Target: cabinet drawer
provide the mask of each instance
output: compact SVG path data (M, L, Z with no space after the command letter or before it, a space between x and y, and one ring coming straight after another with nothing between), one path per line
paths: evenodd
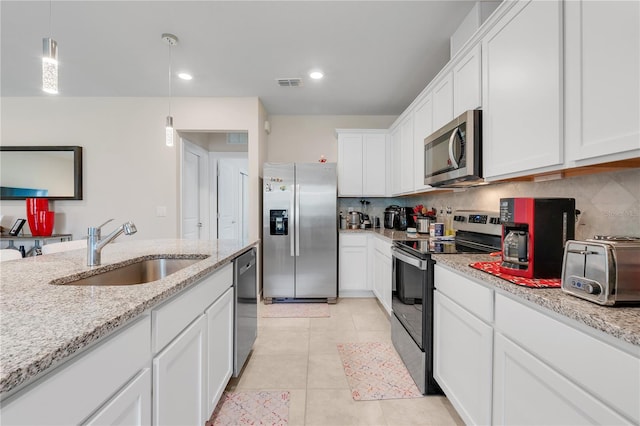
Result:
M637 406L640 399L640 359L618 349L566 324L502 295L496 295L496 329L501 332L585 390L636 423L640 423L640 411Z
M483 320L489 323L493 321L494 310L493 303L493 290L476 283L460 275L440 266L436 265L434 269L434 282L436 289L446 295L460 305Z
M339 235L340 246L343 247L349 246L366 247L367 243L367 234L359 234L347 235L343 233Z
M164 347L194 320L198 316L204 313L207 308L230 287L233 285L233 265L229 264L197 283L190 289L183 292L171 299L161 307L152 311L152 347L153 353L157 353Z
M391 243L388 242L377 236L373 236L374 249L380 252L386 257L390 258L391 260Z
M106 401L148 363L151 357L150 350L150 321L147 315L88 351L63 364L52 372L18 394L2 405L2 423L6 425L62 425L79 424Z

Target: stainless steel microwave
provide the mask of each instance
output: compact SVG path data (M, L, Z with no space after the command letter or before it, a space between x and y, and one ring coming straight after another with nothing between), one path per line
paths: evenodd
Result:
M484 181L482 177L482 149L481 145L482 133L482 110L468 110L429 136L424 141L424 184L436 187L463 187L476 185Z

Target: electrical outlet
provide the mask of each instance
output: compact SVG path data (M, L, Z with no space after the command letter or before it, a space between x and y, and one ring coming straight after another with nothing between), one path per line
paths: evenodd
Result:
M166 206L157 206L156 209L156 216L159 217L166 217L167 215L167 210Z

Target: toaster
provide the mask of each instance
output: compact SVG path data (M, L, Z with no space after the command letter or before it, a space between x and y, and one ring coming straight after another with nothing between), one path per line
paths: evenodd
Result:
M602 305L612 306L618 304L640 302L640 238L630 237L608 237L596 236L595 238L582 241L571 240L566 242L563 259L561 289L566 293Z

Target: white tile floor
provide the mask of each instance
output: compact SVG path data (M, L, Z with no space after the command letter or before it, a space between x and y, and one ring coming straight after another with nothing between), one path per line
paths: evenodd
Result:
M261 302L258 311L258 337L251 355L240 377L231 381L226 390L289 390L291 395L289 417L289 425L317 425L328 426L351 425L464 425L462 421L445 397L433 396L420 398L372 401L354 401L351 396L339 355L335 343L380 341L390 343L390 326L387 316L374 298L361 298L355 299L341 298L336 305L330 305L331 318L262 318L260 312Z

